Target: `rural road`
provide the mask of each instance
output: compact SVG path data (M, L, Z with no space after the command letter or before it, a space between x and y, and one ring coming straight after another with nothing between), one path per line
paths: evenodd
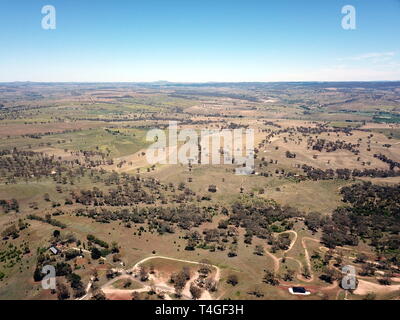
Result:
M157 259L163 259L180 262L191 264L201 265L203 263L199 262L193 261L174 258L162 256L151 256L141 260L135 264L132 268L128 270L124 270L120 269L119 272L124 273L109 281L100 288L106 294L121 293L146 292L150 291L151 288L152 287L141 282L140 283L144 288L133 290L124 290L113 288L112 284L122 279L129 279L134 281L139 282L136 278L128 273L135 271L142 264L150 260ZM170 293L175 293L175 289L163 283L157 283L155 282L153 287L161 291L164 291ZM210 266L216 269L214 280L219 284L221 273L221 269L217 266L209 264ZM189 295L189 289L190 285L189 281L181 295L186 299L191 300L191 298ZM91 297L89 292L92 285L92 278L86 289L86 295L77 300L83 300ZM204 290L202 296L199 300L211 300L212 298L208 291ZM167 295L166 299L168 300L171 298Z

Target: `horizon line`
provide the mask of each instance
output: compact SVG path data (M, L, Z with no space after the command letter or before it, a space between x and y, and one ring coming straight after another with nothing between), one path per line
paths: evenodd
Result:
M222 84L227 83L231 84L250 83L357 83L380 82L400 82L400 79L396 80L322 80L311 80L283 81L170 81L166 80L144 81L19 81L0 81L0 84L28 83L37 84L69 84L73 83L84 84L108 84L112 83L121 84Z

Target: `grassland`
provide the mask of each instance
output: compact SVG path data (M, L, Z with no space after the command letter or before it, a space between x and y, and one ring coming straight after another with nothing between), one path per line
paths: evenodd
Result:
M49 255L48 247L59 244L62 252L53 262L65 262L64 255L70 249L82 249L81 255L68 261L74 273L80 276L84 287L93 282L97 288L107 288L109 270L119 270L123 276L144 258L161 256L190 261L186 263L172 260L152 259L142 265L148 267L152 264L159 276L165 280L187 265L194 274L199 270L197 264L204 259L221 270L217 291L209 294L214 299L364 299L370 287L378 299L395 299L399 297L396 285L399 277L394 273L392 286L379 286L380 274L362 279L360 291L347 292L339 287L338 281L328 283L321 278L326 267L322 260L329 250L321 241L321 231L311 232L304 220L312 211L329 218L338 207L349 205L343 202L342 188L367 179L379 185L399 184L398 177L352 177L348 179L312 179L305 174L301 166L309 166L317 170L388 170L388 164L374 156L379 153L395 161L400 159L400 130L397 124L374 121L380 105L386 106L380 111L391 114L390 120L398 117L393 89L387 88L379 103L370 100L370 88L360 89L355 100L349 101L348 87L322 88L316 83L315 87L259 86L256 91L251 87L207 87L189 88L116 85L111 89L89 84L85 86L32 86L29 91L17 86L15 93L1 95L0 150L17 150L47 155L45 162L35 158L36 171L30 176L19 177L12 161L0 168L0 200L17 200L20 209L0 211L0 231L20 222L27 223L27 227L19 230L16 238L4 236L0 245L0 299L57 299L57 293L42 289L40 283L32 278L42 249ZM147 131L152 128L164 129L169 120L178 120L181 128L207 129L228 127L234 125L254 128L257 153L254 175L240 176L234 174L235 165L157 165L153 167L146 163L144 155L150 142L145 140ZM227 237L224 250L212 249L212 245L225 244L222 240L205 244L199 240L193 250L187 250L189 232L197 232L202 238L209 229L223 230L218 223L231 217L232 205L243 196L258 199L273 200L287 212L289 206L300 212L297 216L275 223L277 228L285 228L289 223L291 249L274 251L269 239L254 236L251 243L246 242L246 223L231 224L237 231L237 236ZM117 218L104 221L85 215L95 209L119 212L126 209L131 217L139 209L177 207L183 205L192 205L210 214L211 218L186 230L175 223L173 232L159 232L151 226L160 220L149 218L135 222ZM142 200L133 204L84 204L77 201L67 204L67 199L95 187L105 194L120 189L120 194L139 193L124 177L130 175L147 186L140 192L154 196L154 203ZM335 268L333 258L341 254L344 264L355 264L359 273L362 269L355 261L357 254L363 252L374 258L376 253L365 238L355 246L335 247L328 267ZM90 234L110 245L117 244L118 252L108 253L101 259L94 259L90 252L93 246L87 238ZM354 145L358 152L344 149L318 151L312 148L317 139ZM149 282L134 281L130 288L125 288L126 278L116 278L112 288L126 291L129 299L132 290L147 288ZM305 286L311 293L308 298L289 295L288 288L295 285ZM279 285L269 285L263 279L265 270L275 271L280 279ZM73 236L74 242L64 242L54 237L54 230L61 231L61 237ZM312 277L306 280L302 275L304 266L312 265ZM56 167L43 174L36 173L49 166L50 160L57 161ZM293 270L296 276L290 281L281 280L288 270ZM67 227L63 229L52 224L47 215ZM226 281L234 274L239 281L234 286ZM257 245L264 249L264 254L254 254ZM227 255L230 246L235 247L235 255ZM141 291L141 298L156 298ZM92 280L95 269L98 273L98 282ZM15 179L7 179L9 172L15 172ZM30 215L40 216L42 220L31 220ZM67 282L65 276L58 276L57 281ZM25 160L31 156L25 153L18 161ZM216 185L217 192L210 192L210 185ZM276 239L280 233L276 229L271 235ZM297 154L295 158L287 157L288 152ZM228 208L228 215L222 214L222 208ZM164 203L159 197L161 193L166 197ZM302 126L311 132L298 131ZM2 158L12 158L12 154L6 154ZM315 252L322 258L313 258ZM151 184L158 185L157 192ZM311 131L323 128L321 132Z

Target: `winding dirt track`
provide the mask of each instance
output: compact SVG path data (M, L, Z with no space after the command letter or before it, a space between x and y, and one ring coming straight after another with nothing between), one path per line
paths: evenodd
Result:
M306 243L306 240L318 242L319 243L320 241L316 239L308 237L303 237L301 240L302 248L303 248L308 269L310 270L311 278L306 278L300 274L298 274L297 278L302 281L307 282L311 282L314 280L314 276L312 272L311 260ZM281 262L282 258L278 258L267 250L265 251L267 254L273 261L274 265L274 271L275 273L279 272ZM288 233L293 233L295 236L290 245L288 249L284 251L284 254L288 253L292 249L296 242L298 238L297 232L293 230L288 230L279 234ZM300 260L293 257L286 257L286 259L292 260L298 263L301 271L303 268L303 264ZM335 283L328 287L323 289L331 289L337 286L337 283Z
M143 263L153 259L163 259L191 264L201 265L200 262L161 256L151 256L141 260L128 270L121 269L117 270L123 274L109 281L104 285L101 288L105 294L118 297L130 295L134 292L148 292L151 288L149 285L145 285L130 274L138 269ZM371 292L391 292L396 290L400 290L400 285L394 285L387 287L382 287L381 285L360 279L359 280L359 285L355 293L362 295ZM301 242L304 253L307 266L310 271L311 277L307 279L300 274L296 277L303 282L311 282L315 279L312 269L310 255L307 246L307 241L321 242L317 239L306 237L302 237ZM112 284L121 279L129 279L133 281L138 282L143 286L143 288L132 290L123 290L112 287ZM175 292L174 288L169 286L163 282L159 281L155 281L153 287L166 293L164 299L169 300L172 298L168 295ZM279 272L281 262L282 258L278 258L267 250L264 252L273 260L275 273ZM291 230L280 233L293 233L294 237L288 249L283 252L285 254L290 251L298 240L298 235L296 231ZM190 284L196 277L197 272L193 278L187 283L182 293L183 298L190 300L191 298L189 290ZM92 278L86 288L86 295L77 300L83 300L91 297L90 289L91 289L93 282ZM221 269L215 265L209 265L216 269L214 280L219 283L221 276ZM200 300L213 300L208 291L204 290ZM303 264L299 259L292 257L286 257L286 258L297 262L301 270L304 268ZM339 283L335 282L333 284L322 288L324 290L331 290L337 288ZM224 294L220 294L216 300L219 300ZM340 291L335 295L338 298ZM367 278L361 276L358 278Z
M273 260L274 264L274 271L277 272L279 271L280 266L280 262L282 259L283 258L278 258L274 255L267 250L269 249L265 250L266 254ZM291 250L296 242L298 238L298 235L296 231L292 230L288 230L277 234L293 233L295 237L294 238L291 243L288 249L284 251L284 255L285 254ZM296 260L298 259L291 258L290 259ZM298 262L301 264L301 263L299 260Z
M302 246L304 250L305 258L307 265L308 268L310 272L311 276L309 279L303 278L302 280L307 282L311 282L314 280L314 276L312 272L311 260L310 257L306 244L306 240L317 242L319 243L320 242L319 240L307 237L303 237L301 241Z
M158 258L161 259L171 260L174 261L187 263L192 264L200 265L203 263L193 261L178 259L169 257L161 256L150 256L152 257L148 257L136 263L132 269L130 270L133 270L138 267L143 263L150 260ZM219 267L214 265L209 264L211 265L210 266L216 269L215 279L214 280L219 283L221 271Z
M117 270L123 274L109 281L100 288L106 295L117 296L117 297L124 296L130 296L134 292L146 292L150 291L151 287L140 282L133 276L129 273L136 271L140 265L147 261L154 259L163 259L191 264L201 265L202 263L194 261L180 259L162 256L152 256L143 259L135 264L132 268L128 270L121 269ZM117 289L111 286L120 279L128 279L132 281L139 282L143 287L143 288L131 290L127 290ZM175 289L160 281L154 281L154 288L167 293L166 296L166 301L171 299L169 295L175 293ZM182 293L183 298L190 300L191 298L189 288L193 278L194 280L198 274L196 273L192 278L186 285ZM221 271L219 267L214 265L209 265L217 270L214 279L218 284L220 280ZM86 295L80 298L79 300L83 300L92 297L89 291L92 285L92 281L90 281L86 289ZM204 290L200 300L212 300L212 298L208 291Z

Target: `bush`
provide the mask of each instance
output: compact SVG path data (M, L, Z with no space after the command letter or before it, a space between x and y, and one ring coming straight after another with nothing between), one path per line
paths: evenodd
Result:
M226 282L229 284L233 285L231 286L236 286L239 282L237 275L236 275L230 274L232 275L229 275Z

